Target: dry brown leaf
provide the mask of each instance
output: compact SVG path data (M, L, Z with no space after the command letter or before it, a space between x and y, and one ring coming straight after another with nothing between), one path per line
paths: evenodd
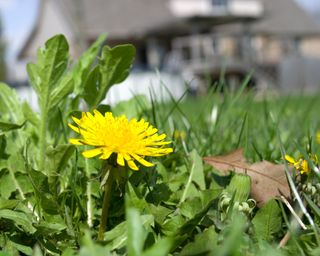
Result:
M264 204L269 200L273 198L279 198L281 194L287 198L290 198L290 190L288 182L286 177L284 165L276 164L266 161L259 162L252 164L247 163L245 158L241 149L239 149L229 154L221 156L203 157L204 161L208 164L211 165L219 171L223 172L224 174L228 174L230 170L234 171L237 173L244 173L250 176L252 181L251 190L251 195L257 202L258 206L262 206Z

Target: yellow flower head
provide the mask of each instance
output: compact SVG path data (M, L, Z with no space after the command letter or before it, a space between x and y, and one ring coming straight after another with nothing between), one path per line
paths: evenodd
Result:
M133 160L137 160L140 164L149 167L154 165L143 158L146 156L162 156L171 153L173 149L164 146L172 142L164 141L167 135L163 134L159 135L158 130L143 119L139 121L135 119L129 120L123 115L119 117L114 117L112 113L108 112L103 115L97 110L94 110L92 115L90 112L82 112L81 120L75 117L71 117L77 126L69 124L70 128L81 135L83 137L79 139L74 138L69 140L70 143L76 145L87 145L94 146L95 148L82 152L83 156L87 158L91 158L97 156L101 159L108 159L111 155L113 153L117 154L117 162L120 166L124 166L126 161L130 169L137 170L139 169Z
M306 174L310 173L311 169L309 166L308 161L301 157L300 158L296 160L292 157L288 155L285 155L285 160L290 164L298 171L302 174L306 173ZM316 166L318 163L318 159L316 155L315 154L313 155L310 154L310 159Z

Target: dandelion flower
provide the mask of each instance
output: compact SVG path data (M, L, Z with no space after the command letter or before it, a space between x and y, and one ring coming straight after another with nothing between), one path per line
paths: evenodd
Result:
M111 112L107 112L103 116L98 110L94 110L93 114L89 112L82 112L81 120L75 117L71 117L77 126L69 124L70 128L83 137L81 138L73 138L69 140L70 143L76 145L87 145L95 147L95 148L82 152L84 157L89 158L99 156L100 159L107 159L114 153L116 156L118 165L125 166L125 161L132 170L138 170L135 160L144 166L149 167L154 165L146 160L145 157L151 157L162 156L171 153L173 149L165 146L172 142L164 141L166 134L157 134L158 130L143 119L138 121L134 119L129 120L123 115L115 118Z
M291 165L298 171L302 174L306 173L306 174L310 173L311 169L309 165L307 160L300 157L300 158L296 160L292 157L288 155L285 155L285 160ZM315 154L313 155L310 154L310 159L316 166L318 163L318 159L316 155Z

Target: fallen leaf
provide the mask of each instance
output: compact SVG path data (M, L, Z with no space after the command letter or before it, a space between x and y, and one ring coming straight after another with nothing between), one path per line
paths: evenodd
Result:
M290 188L286 177L284 165L276 164L266 161L259 162L252 164L247 163L243 153L243 149L239 149L227 155L219 156L212 156L203 158L206 163L212 166L219 171L224 172L222 173L227 174L231 171L238 173L244 173L250 176L252 181L251 190L251 195L253 199L255 199L259 207L260 207L268 201L273 198L278 198L282 195L289 199L291 195L290 194Z

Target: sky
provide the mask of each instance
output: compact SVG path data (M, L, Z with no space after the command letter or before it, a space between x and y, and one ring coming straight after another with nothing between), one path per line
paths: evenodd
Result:
M27 38L36 20L40 0L0 0L0 13L4 29L4 32L8 48L8 58L11 59L15 56ZM305 7L309 10L320 9L320 0L295 0Z
M315 9L319 9L320 7L320 1L318 0L296 0L296 2L300 3L302 5L307 9L311 11L313 11Z
M7 44L8 50L8 59L13 58L27 38L36 20L39 0L0 0L0 14L1 16L5 39Z

